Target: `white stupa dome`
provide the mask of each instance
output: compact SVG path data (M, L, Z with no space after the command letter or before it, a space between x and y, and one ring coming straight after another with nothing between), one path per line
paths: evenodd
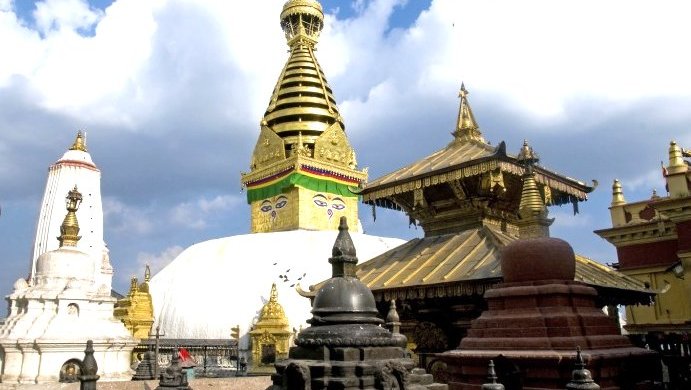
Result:
M272 283L277 283L278 301L283 307L292 327L297 329L307 327L306 320L311 317L309 300L299 295L296 290L298 283L305 291L310 286L331 277L331 266L328 262L338 231L316 231L297 230L293 231L239 235L207 241L189 247L151 279L150 288L157 323L169 338L208 338L212 339L229 338L232 326L240 325L242 335L246 335L262 307L269 299ZM350 233L355 245L359 262L368 260L405 242L401 239L380 237L357 233ZM241 341L241 347L247 343L246 338Z

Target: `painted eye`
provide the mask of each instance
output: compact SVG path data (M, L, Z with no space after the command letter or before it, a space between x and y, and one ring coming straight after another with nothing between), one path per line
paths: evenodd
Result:
M346 207L345 204L336 203L332 205L332 208L336 210L342 210Z
M315 199L317 198L313 199L313 200L316 205L320 207L326 207L328 203L320 199Z
M276 203L275 208L278 209L282 208L287 204L287 200L281 200Z
M272 206L269 204L265 204L261 206L260 209L263 212L268 212L272 210Z

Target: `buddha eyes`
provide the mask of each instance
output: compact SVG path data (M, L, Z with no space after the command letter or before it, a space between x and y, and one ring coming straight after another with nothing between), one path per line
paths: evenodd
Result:
M313 198L313 202L319 207L329 207L334 210L339 211L347 208L342 199L337 197L329 200L325 196L321 195L315 195Z
M275 209L280 209L286 206L288 202L288 200L285 196L281 196L276 199L276 203L273 206L271 201L267 200L261 203L260 210L265 213L269 212Z

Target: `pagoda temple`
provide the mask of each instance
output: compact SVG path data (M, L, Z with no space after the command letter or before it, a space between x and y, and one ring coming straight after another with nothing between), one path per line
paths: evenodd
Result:
M595 187L565 176L539 165L539 158L526 141L516 155L508 154L504 141L493 147L485 140L472 111L465 86L461 86L459 111L452 141L440 150L420 160L371 182L361 192L364 204L404 211L412 222L422 227L424 235L359 265L356 274L373 292L382 315L387 312L389 300L395 299L398 303L402 332L408 336L409 347L418 352L435 352L455 348L466 332L471 320L479 316L485 305L483 293L503 280L499 257L500 249L515 240L549 236L549 227L553 220L549 218L547 206L571 204L577 213L580 204ZM598 290L598 305L626 303L649 303L652 293L641 283L587 257L576 256L575 280L588 284ZM302 294L313 296L319 285Z

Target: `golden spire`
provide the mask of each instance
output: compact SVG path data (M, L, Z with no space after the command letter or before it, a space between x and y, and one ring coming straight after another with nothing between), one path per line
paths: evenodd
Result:
M280 323L288 323L288 321L282 306L278 301L277 290L276 285L277 284L273 283L271 289L269 301L264 305L259 316L259 322L265 322L269 320L277 321Z
M149 263L145 265L145 270L144 279L145 283L149 283L151 278L151 275Z
M138 282L137 277L133 275L131 278L130 289L128 294L129 296L133 296L137 293L138 287Z
M612 199L611 206L616 206L623 205L627 203L624 197L622 186L619 180L615 179L612 186Z
M523 175L523 185L519 209L519 214L521 218L537 215L546 214L547 210L537 185L534 172L532 170Z
M670 141L669 154L669 166L667 170L667 174L673 174L681 172L686 172L687 168L682 155L682 150L674 140Z
M66 199L66 203L67 213L60 229L61 235L58 239L60 243L60 247L65 246L76 246L81 236L78 236L79 230L78 219L77 221L76 213L82 201L82 196L77 189L76 184L74 189L68 192Z
M85 136L83 132L80 129L77 134L76 138L73 144L69 149L70 150L76 150L80 151L87 152Z
M300 132L307 146L313 148L318 136L335 123L345 128L337 107L335 99L314 54L314 48L323 25L323 11L319 2L312 0L291 0L285 3L281 16L281 26L284 31L290 47L290 56L276 84L268 107L261 121L282 138L286 145L296 144Z
M456 127L455 131L452 134L456 140L473 140L485 142L479 129L479 127L475 119L467 97L469 93L466 89L463 82L459 93L460 103Z
M536 215L546 215L547 211L545 204L542 198L536 182L533 167L539 160L538 155L529 144L525 139L523 145L516 159L523 164L525 168L525 173L523 176L523 185L519 207L519 215L523 218Z

